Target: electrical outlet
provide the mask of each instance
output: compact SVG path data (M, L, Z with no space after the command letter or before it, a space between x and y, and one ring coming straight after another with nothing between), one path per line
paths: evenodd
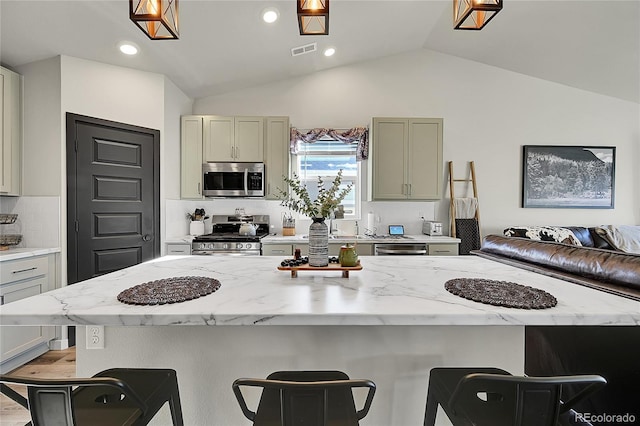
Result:
M104 326L89 325L91 326L86 326L86 349L104 349L105 341L104 330Z

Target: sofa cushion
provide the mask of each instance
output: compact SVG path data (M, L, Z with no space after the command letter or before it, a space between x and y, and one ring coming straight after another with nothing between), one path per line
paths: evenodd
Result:
M541 241L552 241L579 246L582 246L581 242L573 233L570 229L560 227L544 226L517 226L504 229L504 235L508 237L518 237Z
M608 243L616 249L623 252L636 254L640 255L640 226L628 225L608 225L595 228L596 233L608 241Z
M597 228L589 228L594 244L595 249L596 248L610 250L616 250L609 242L609 241L602 236L597 233Z
M607 283L620 285L640 291L640 256L626 253L583 247L578 247L552 242L543 242L520 238L509 238L497 235L488 235L483 241L481 252L486 252L557 270Z
M563 227L564 228L570 230L574 235L580 242L582 246L589 247L594 247L595 243L592 235L589 228L583 227L573 226Z

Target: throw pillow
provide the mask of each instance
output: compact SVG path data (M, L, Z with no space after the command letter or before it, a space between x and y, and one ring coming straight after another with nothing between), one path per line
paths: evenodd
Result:
M578 246L582 245L579 239L575 236L571 230L562 227L540 226L517 226L504 229L504 235L508 237L518 237L541 241L551 241Z

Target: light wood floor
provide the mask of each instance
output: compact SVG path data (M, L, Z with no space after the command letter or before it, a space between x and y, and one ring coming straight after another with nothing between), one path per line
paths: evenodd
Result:
M60 351L50 351L28 363L10 372L9 375L20 376L36 376L40 378L64 378L75 377L76 373L76 368L75 347ZM4 395L0 395L0 425L5 426L23 426L31 420L28 411ZM26 388L22 386L11 386L18 392L26 396Z

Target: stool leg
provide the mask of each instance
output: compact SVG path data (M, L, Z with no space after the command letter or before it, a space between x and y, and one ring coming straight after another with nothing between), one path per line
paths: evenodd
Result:
M179 390L177 381L177 377L174 373L172 376L172 382L171 389L172 389L169 400L170 411L172 416L173 426L184 426L183 418L180 399Z
M428 390L426 406L425 413L424 426L434 426L437 414L438 402L430 386Z

